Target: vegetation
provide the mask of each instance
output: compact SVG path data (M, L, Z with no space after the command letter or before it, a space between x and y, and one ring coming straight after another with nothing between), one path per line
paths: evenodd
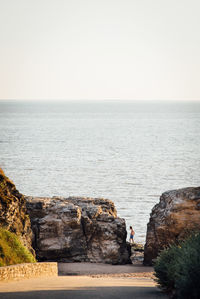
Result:
M0 266L4 266L16 264L25 263L31 263L36 262L35 258L33 256L28 250L26 247L24 247L19 239L15 234L8 231L2 228L0 228Z
M162 251L156 261L154 269L155 269L156 282L157 282L162 290L169 294L174 298L189 299L187 298L194 299L200 298L200 251L199 253L200 245L200 233L196 233L187 239L188 240L183 241L178 245L173 245L166 249Z
M2 169L0 167L0 206L8 207L11 203L12 203L13 199L14 201L16 196L18 200L23 197L22 196L16 189L15 186L11 180L7 177L5 175Z

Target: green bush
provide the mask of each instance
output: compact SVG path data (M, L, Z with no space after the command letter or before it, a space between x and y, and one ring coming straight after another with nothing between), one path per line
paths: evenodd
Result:
M4 266L16 264L25 263L31 263L36 262L35 258L33 256L28 250L26 247L24 247L18 237L13 233L1 228L0 231L0 266Z
M179 256L180 248L174 245L173 245L169 247L169 248L162 251L157 259L154 267L156 279L156 281L161 288L161 289L167 293L172 293L174 289L175 285L175 279L177 264L177 257Z
M155 271L156 281L162 290L170 294L175 298L182 299L195 299L200 298L200 233L196 233L186 240L182 242L178 245L173 245L166 249L162 251L157 259L154 267Z

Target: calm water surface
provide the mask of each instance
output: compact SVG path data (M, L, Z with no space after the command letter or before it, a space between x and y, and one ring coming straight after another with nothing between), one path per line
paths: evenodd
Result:
M162 192L172 189L200 185L200 103L186 102L163 103L155 102L130 102L122 101L110 102L106 101L98 102L81 101L77 102L32 102L0 101L0 164L6 174L13 180L20 192L27 195L40 196L78 196L101 197L113 200L117 208L119 216L126 219L127 226L134 225L137 241L145 242L146 227L152 207L157 203Z

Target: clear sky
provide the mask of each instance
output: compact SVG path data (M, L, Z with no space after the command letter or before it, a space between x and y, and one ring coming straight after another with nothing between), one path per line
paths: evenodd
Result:
M185 99L200 100L200 0L194 0L0 0L0 99L131 99Z

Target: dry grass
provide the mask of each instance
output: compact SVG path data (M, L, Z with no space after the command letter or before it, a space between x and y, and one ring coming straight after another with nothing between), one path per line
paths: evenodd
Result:
M19 239L15 234L8 231L2 228L0 228L0 266L4 266L16 264L25 263L31 263L36 262L35 258L33 256L28 250L26 247L24 247Z

